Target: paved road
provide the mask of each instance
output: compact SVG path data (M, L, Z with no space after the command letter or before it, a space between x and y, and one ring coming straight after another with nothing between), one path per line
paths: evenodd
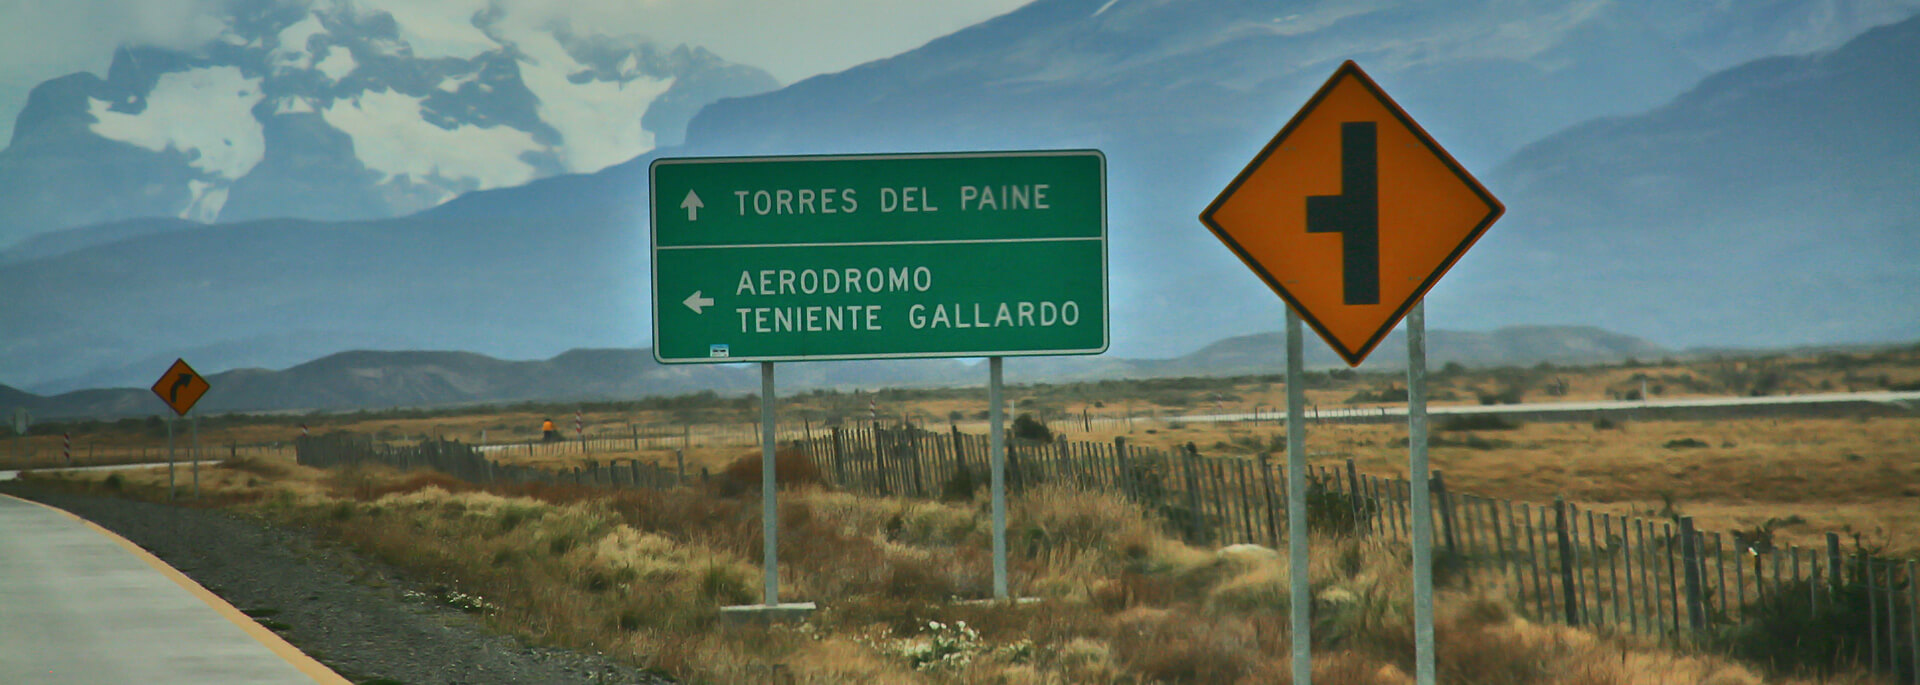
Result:
M219 683L348 683L211 593L131 543L67 512L0 494L0 683L140 683L153 685Z
M121 464L78 467L62 467L29 469L41 473L57 473L103 471L157 468L167 468L167 463L153 463ZM14 480L18 478L20 470L0 470L0 481ZM193 462L180 462L175 467L180 470L177 475L184 479L191 469ZM203 460L198 464L211 467L220 464L221 460Z
M1504 405L1474 405L1428 406L1431 415L1469 414L1583 414L1598 412L1746 407L1816 406L1856 403L1911 405L1920 402L1920 391L1808 394L1754 397L1695 398L1640 401L1551 402ZM1308 412L1307 417L1330 419L1405 416L1407 412L1405 405L1389 407L1342 408L1317 408ZM1229 413L1167 417L1167 421L1194 422L1229 422L1255 420L1276 421L1285 419L1284 406L1259 412L1257 416L1251 413Z

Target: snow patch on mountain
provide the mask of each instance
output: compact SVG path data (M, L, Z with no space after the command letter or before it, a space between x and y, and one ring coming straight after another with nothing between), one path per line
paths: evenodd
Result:
M653 134L642 127L642 118L650 104L674 85L674 77L657 78L630 72L621 75L632 80L573 80L576 74L590 73L589 67L578 62L552 34L539 33L519 37L515 46L530 59L521 63L522 80L538 99L537 109L542 120L559 132L568 145L556 150L568 171L587 174L641 155L655 146Z
M89 112L94 118L93 133L156 152L172 149L183 154L191 167L209 177L189 183L191 202L178 216L211 221L225 203L227 187L258 164L265 155L265 139L262 125L250 112L263 97L260 78L247 78L238 67L212 67L162 74L145 100L144 108L130 114L115 110L113 103L89 97Z
M343 46L333 46L328 49L327 55L316 64L315 68L327 76L331 80L336 83L343 79L357 69L358 65L350 50Z
M188 206L180 213L179 218L209 223L215 220L228 199L229 186L223 183L217 184L199 180L192 180L187 183L191 200Z
M465 84L476 81L480 75L477 71L469 74L448 76L437 86L438 90L449 93L457 93ZM491 87L482 82L478 87L486 89Z
M316 111L312 103L308 98L296 96L289 96L278 99L275 106L274 115L309 113Z
M417 213L465 192L518 185L555 174L596 172L682 138L688 119L708 102L778 88L766 72L728 62L698 47L661 45L629 33L610 35L599 25L576 27L566 16L512 5L513 0L218 0L220 13L191 45L127 45L116 49L108 74L75 74L50 82L18 122L18 135L36 144L0 149L0 246L50 230L145 217L186 217L214 223L285 217L326 220L354 220Z
M313 62L313 54L309 51L310 41L315 36L327 34L318 14L309 12L303 20L290 25L279 33L276 39L278 47L271 55L276 72L311 69Z
M382 182L402 175L418 182L436 178L456 181L467 180L469 185L483 188L516 185L533 180L537 171L521 157L544 148L529 133L506 126L481 127L466 123L449 129L434 125L422 117L421 99L391 90L379 90L336 101L321 113L327 123L353 139L355 155L366 167L384 175ZM452 198L453 193L444 191L439 201Z
M213 67L161 74L142 111L131 114L114 111L110 102L90 98L90 113L97 120L91 129L100 136L157 151L171 148L187 154L193 167L231 181L249 172L262 158L266 149L262 127L250 111L263 97L258 78L246 78L238 67Z
M392 16L399 30L399 37L409 46L414 57L422 59L451 58L469 60L498 47L495 41L475 24L475 15L488 11L491 0L385 0L379 7Z

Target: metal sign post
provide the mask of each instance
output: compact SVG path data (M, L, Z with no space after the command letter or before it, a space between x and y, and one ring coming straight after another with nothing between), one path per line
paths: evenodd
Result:
M1417 683L1434 683L1431 569L1431 538L1425 405L1424 296L1504 211L1504 207L1441 147L1354 62L1346 61L1200 216L1202 222L1289 306L1289 384L1293 384L1298 349L1293 337L1302 319L1350 365L1356 367L1403 317L1408 325L1410 458L1413 517ZM1303 445L1295 432L1296 398L1289 387L1289 468L1301 469ZM1308 624L1295 612L1296 683L1304 683L1305 651L1300 642ZM1290 473L1290 517L1299 517L1303 491ZM1295 520L1290 527L1294 549L1304 549L1304 524ZM1295 611L1307 602L1299 592L1305 578L1295 576ZM1304 552L1293 558L1297 569Z
M198 428L198 414L190 416L190 427L192 444L190 455L191 463L190 467L194 498L198 499L200 495L198 468L201 456L201 452Z
M1108 348L1106 159L1098 150L659 159L649 166L653 355L661 363L724 363L872 359L988 357L992 369L995 597L1008 598L1004 489L1005 450L1001 357L1023 355L1099 354ZM774 538L772 368L765 373L766 601L776 603Z
M1301 317L1289 306L1286 317L1286 344L1287 440L1288 462L1287 472L1289 561L1291 593L1290 612L1293 655L1293 682L1299 685L1311 685L1311 669L1309 550L1309 535L1306 504L1307 492L1305 479L1306 461L1304 413L1303 338Z
M173 417L168 417L166 422L167 428L167 443L169 490L169 501L175 499L177 490L176 485L175 456L174 442Z
M209 383L195 371L182 359L177 359L151 388L152 392L164 402L175 414L167 419L168 448L169 501L177 497L176 464L173 431L174 418L187 416L196 404L210 389ZM199 497L198 478L199 443L196 416L190 429L192 433L192 448L194 496Z
M12 426L15 434L16 458L30 458L29 450L30 444L26 437L30 427L31 418L28 410L21 408L15 408L13 416L13 422Z
M989 362L990 373L989 384L990 446L993 583L995 599L1004 601L1010 598L1007 561L1005 478L1006 456L1003 403L1003 357L990 357Z
M778 606L777 541L778 517L776 490L776 428L774 408L775 379L773 362L761 362L762 388L761 397L762 445L762 504L764 579L764 604L769 607Z
M1411 507L1413 511L1412 561L1416 660L1416 682L1420 685L1432 685L1436 682L1432 575L1433 515L1430 499L1430 471L1428 455L1428 438L1424 304L1422 299L1410 308L1406 321L1409 360L1408 373L1408 399Z

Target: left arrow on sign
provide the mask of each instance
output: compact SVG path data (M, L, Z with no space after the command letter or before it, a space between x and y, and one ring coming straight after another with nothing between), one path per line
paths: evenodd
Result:
M697 314L702 314L704 308L714 305L715 301L711 298L703 297L701 291L697 290L682 302Z
M697 221L697 214L699 209L704 207L704 204L695 191L690 189L686 196L680 204L680 208L687 210L688 216L688 221Z

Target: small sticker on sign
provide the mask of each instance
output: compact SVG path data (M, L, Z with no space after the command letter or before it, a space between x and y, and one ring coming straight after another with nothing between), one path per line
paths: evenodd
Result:
M730 357L729 346L726 344L712 344L710 347L710 358L725 358Z

